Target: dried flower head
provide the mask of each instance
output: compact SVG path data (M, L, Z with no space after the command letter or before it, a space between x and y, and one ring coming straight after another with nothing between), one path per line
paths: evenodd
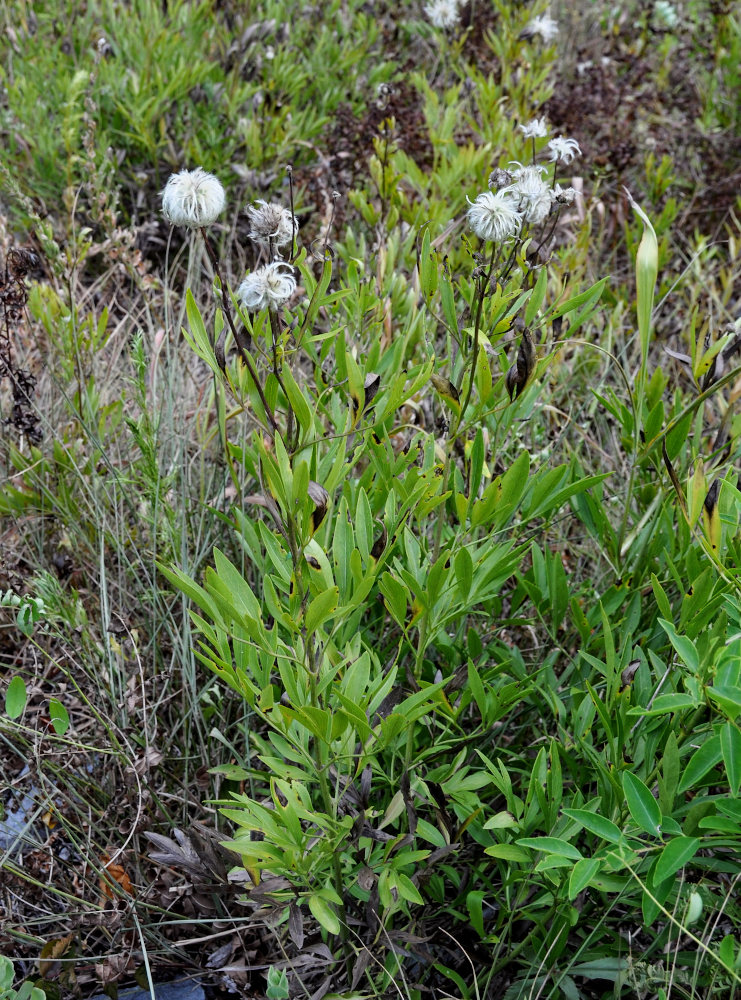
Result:
M550 140L548 144L548 148L551 154L549 159L553 162L561 162L568 164L572 162L576 155L580 155L581 151L579 146L575 139L559 136Z
M252 312L267 308L275 310L290 298L296 290L297 284L290 265L281 261L275 261L259 268L253 272L248 273L237 289L237 297L244 309Z
M558 184L556 184L553 190L553 198L554 202L560 205L571 205L575 201L577 194L575 187L569 187L564 189Z
M525 38L531 38L538 34L545 44L549 44L559 33L557 22L547 12L532 19L521 33L520 37Z
M512 174L508 171L502 168L496 167L490 174L488 181L488 185L491 190L497 190L501 188L506 187L512 184L513 180Z
M500 242L514 235L519 229L523 217L518 208L517 201L512 196L508 187L496 192L488 191L481 194L473 202L469 202L468 219L470 227L479 238L489 241Z
M551 188L543 180L544 167L533 165L524 166L515 163L516 169L512 171L514 178L514 183L510 189L512 196L519 211L521 211L526 222L535 225L542 223L550 213L553 201Z
M255 206L248 206L247 213L251 226L249 237L259 244L265 246L271 244L277 248L281 247L292 241L298 232L299 226L291 211L276 203L269 203L263 200L258 200Z
M540 117L519 126L525 138L539 138L548 136L548 130L545 117Z
M424 6L424 11L430 22L435 27L441 29L447 29L452 28L458 23L460 15L458 0L434 0Z
M187 170L171 175L162 193L162 209L165 216L172 224L193 228L198 228L210 225L218 218L225 206L225 192L219 180L213 175L199 167L191 171Z

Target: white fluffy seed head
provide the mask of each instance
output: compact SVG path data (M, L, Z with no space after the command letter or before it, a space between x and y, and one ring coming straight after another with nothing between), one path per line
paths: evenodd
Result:
M564 189L558 184L556 184L553 191L554 202L560 205L569 205L573 204L577 196L577 190L573 187L569 187Z
M559 32L558 24L547 12L542 15L537 16L530 21L523 32L523 36L529 38L538 34L544 43L548 44L555 39Z
M567 165L572 162L576 155L580 155L581 151L579 146L575 139L558 136L549 141L548 146L551 162L562 162Z
M265 308L275 310L286 302L295 292L297 285L291 266L283 261L275 261L248 273L237 289L237 297L244 310L255 312Z
M223 211L225 204L225 192L219 180L213 175L199 167L193 170L184 170L171 175L162 193L162 209L165 216L172 224L192 228L198 228L211 225Z
M536 225L544 221L550 213L553 201L552 190L545 182L542 175L545 168L533 165L523 166L515 163L516 169L512 171L514 178L514 184L509 188L517 208L521 211L526 222L532 225Z
M297 221L290 211L279 204L257 200L256 205L247 207L247 213L251 226L249 237L262 246L267 246L271 244L274 248L279 248L291 242L298 232L299 226Z
M468 218L469 224L474 233L482 240L497 242L501 242L515 235L521 225L522 213L518 210L517 201L513 199L509 189L505 188L495 192L491 191L484 192L477 197L473 203L469 201Z
M547 136L548 130L545 117L540 117L519 126L525 138L541 138Z
M458 0L434 0L424 6L424 11L430 22L435 27L441 29L447 29L455 27L459 20L460 14Z

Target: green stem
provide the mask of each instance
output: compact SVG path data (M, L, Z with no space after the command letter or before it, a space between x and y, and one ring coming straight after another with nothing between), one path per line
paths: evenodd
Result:
M277 421L267 400L262 386L256 372L244 338L237 330L232 316L228 290L225 286L221 274L219 262L205 229L201 229L206 250L222 291L222 302L224 315L235 342L240 350L240 355L256 388L272 431L278 431Z

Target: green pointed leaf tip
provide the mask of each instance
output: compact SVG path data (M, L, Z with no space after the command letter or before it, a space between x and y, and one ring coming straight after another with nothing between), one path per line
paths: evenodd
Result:
M642 355L642 368L645 375L645 366L647 358L656 281L658 274L658 243L656 234L649 218L626 189L627 194L632 207L643 223L643 234L637 251L636 260L637 314Z

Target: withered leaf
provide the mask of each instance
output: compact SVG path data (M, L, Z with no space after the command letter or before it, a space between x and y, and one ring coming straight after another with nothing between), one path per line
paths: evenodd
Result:
M454 384L448 379L442 376L436 374L432 374L429 379L435 389L444 399L455 407L460 401L460 393Z
M372 558L378 560L382 554L387 544L387 530L384 524L382 525L381 534L375 540L371 549L370 554Z
M291 939L298 949L301 950L304 942L304 923L302 914L299 906L292 900L289 909L288 929Z
M308 494L315 506L315 509L311 516L312 535L317 530L326 515L329 501L329 494L325 488L320 484L314 481L310 481L308 485Z
M714 510L717 505L720 488L720 479L716 478L710 487L704 501L704 506L708 516L712 516Z
M625 667L621 674L621 691L631 684L636 673L641 663L641 659L634 659Z

